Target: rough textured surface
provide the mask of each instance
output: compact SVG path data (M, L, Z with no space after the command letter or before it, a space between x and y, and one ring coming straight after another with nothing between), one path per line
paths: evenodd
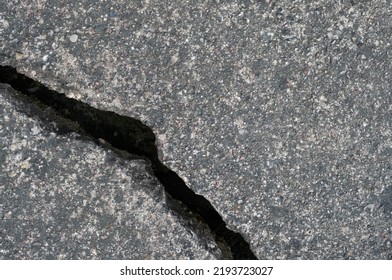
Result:
M74 1L64 4L56 0L2 1L0 12L0 63L16 66L21 71L72 97L85 101L99 108L111 110L140 119L153 128L158 137L162 161L180 175L192 189L208 198L231 227L242 233L260 258L391 258L392 241L390 207L392 137L391 120L391 50L392 4L387 0L295 1L176 1Z
M35 113L44 112L45 108L39 108L24 101L22 97L6 86L0 84L0 242L0 259L193 259L198 258L202 259L221 258L220 253L208 231L192 217L182 217L172 212L171 205L167 201L162 187L150 173L147 163L143 159L127 161L119 158L110 151L99 147L90 141L75 134L65 133L65 128L70 125L60 119L56 126L37 120ZM60 123L63 135L58 134ZM46 117L50 114L46 108ZM57 119L53 114L50 119Z

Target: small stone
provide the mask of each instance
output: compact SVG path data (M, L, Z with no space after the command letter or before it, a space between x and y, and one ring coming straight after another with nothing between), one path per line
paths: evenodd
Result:
M8 21L4 19L0 19L0 22L5 30L6 29L9 27L9 22Z
M238 132L241 136L242 135L246 134L247 131L244 129L239 129Z
M78 39L78 35L74 34L69 37L69 38L72 43L75 43Z
M178 62L179 58L179 53L177 52L176 54L171 57L171 64L174 64Z
M26 57L25 54L24 54L20 52L16 52L15 55L15 59L18 60L24 59Z

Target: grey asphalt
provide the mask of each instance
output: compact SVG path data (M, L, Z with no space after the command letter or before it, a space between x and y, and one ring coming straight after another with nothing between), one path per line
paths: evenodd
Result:
M172 202L168 201L162 186L152 174L148 162L142 159L127 160L120 158L111 151L97 145L86 137L70 132L74 130L74 124L70 123L44 107L37 106L33 102L12 89L7 85L0 84L0 170L0 259L211 259L224 258L209 230L194 217L173 209Z
M392 241L391 205L392 195L391 163L392 145L391 51L392 5L390 1L377 0L305 1L132 1L116 0L109 2L87 0L65 3L55 0L39 0L25 7L23 3L0 0L0 65L13 65L20 71L58 91L103 110L109 110L141 120L156 133L161 162L180 175L191 189L207 198L222 216L229 227L242 235L249 243L257 257L264 259L391 259Z

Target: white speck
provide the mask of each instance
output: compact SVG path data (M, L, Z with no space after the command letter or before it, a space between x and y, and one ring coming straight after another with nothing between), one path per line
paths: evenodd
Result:
M69 37L69 38L71 42L75 43L78 39L78 35L74 34Z
M9 26L9 22L7 20L3 19L0 20L0 21L2 24L4 29L7 29Z
M320 96L320 101L323 102L327 102L328 100L325 96L321 95L323 96Z
M20 164L20 168L23 169L29 169L31 165L30 164L28 161L31 160L29 159L31 158L27 159Z
M369 204L364 208L365 212L368 208L372 214L373 211L375 206L374 204L373 204Z
M240 135L244 135L247 131L244 129L239 129L238 132Z
M43 61L46 62L48 59L48 55L44 55L43 57Z
M31 129L31 131L32 135L36 135L40 133L41 131L41 129L39 127L35 126Z
M171 64L175 64L179 59L179 53L177 52L176 54L172 56L171 60Z

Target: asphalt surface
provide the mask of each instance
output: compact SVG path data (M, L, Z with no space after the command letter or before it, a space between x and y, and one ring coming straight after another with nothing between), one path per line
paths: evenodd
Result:
M56 90L100 109L109 110L141 120L156 133L161 162L180 175L191 189L207 198L222 216L229 227L242 235L259 258L274 259L390 259L392 243L391 202L391 162L392 149L391 110L391 40L392 4L388 1L242 1L235 3L228 1L82 1L66 3L40 0L32 4L3 1L0 5L0 64L9 65Z
M210 259L223 258L222 254L209 230L195 217L182 210L166 197L163 187L153 175L149 163L142 159L125 160L107 149L98 146L90 139L72 131L78 131L74 124L60 117L50 109L38 105L6 85L0 84L0 170L0 259Z

